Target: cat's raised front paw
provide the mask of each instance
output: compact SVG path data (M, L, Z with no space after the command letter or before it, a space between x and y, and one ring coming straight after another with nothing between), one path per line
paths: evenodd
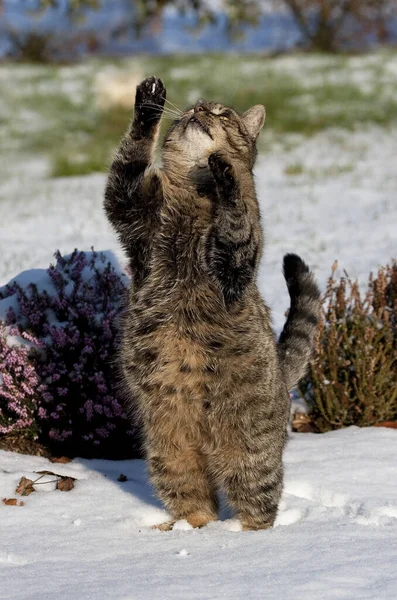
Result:
M209 166L214 177L217 182L222 185L233 185L235 178L235 174L234 169L231 163L229 158L224 154L220 152L214 152L209 156L208 161Z
M166 97L166 89L161 79L151 76L142 81L137 87L136 92L135 109L139 114L140 118L145 120L150 119L155 119L156 115L160 119L163 109Z

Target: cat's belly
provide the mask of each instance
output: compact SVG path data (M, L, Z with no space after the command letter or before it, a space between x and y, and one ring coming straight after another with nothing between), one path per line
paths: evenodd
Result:
M144 341L145 347L149 350L148 354L143 353L143 364L146 356L151 363L150 382L162 389L184 390L198 394L202 391L206 378L206 373L211 361L207 351L203 345L183 335L173 327L161 328ZM141 345L138 340L135 355L139 359L141 355L140 349ZM144 369L147 365L141 364Z
M124 371L131 373L132 391L136 390L138 394L157 403L157 398L176 394L181 401L188 399L189 403L205 403L209 397L227 396L238 387L267 376L270 355L275 353L273 335L266 335L263 315L259 306L253 308L249 302L236 313L228 313L219 298L219 290L197 285L188 290L174 284L173 295L163 294L151 287L148 293L144 290L131 302L129 317L125 320L129 324L124 333Z
M266 362L262 354L263 344L256 343L253 337L242 334L234 336L229 330L211 329L207 327L197 330L186 331L175 325L171 324L159 328L148 335L131 339L129 356L134 365L136 378L144 390L160 394L178 393L204 402L209 394L227 393L228 389L233 389L240 383L257 378L258 373L266 373Z

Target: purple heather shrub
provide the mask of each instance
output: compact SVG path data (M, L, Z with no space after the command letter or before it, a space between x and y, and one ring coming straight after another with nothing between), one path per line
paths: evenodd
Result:
M28 432L35 438L37 434L35 420L35 412L37 408L37 391L39 383L39 379L30 358L31 346L39 346L39 341L21 331L16 327L6 327L4 323L0 322L0 435L23 430Z
M76 250L70 255L62 256L58 251L55 255L56 263L46 271L32 271L34 280L26 284L27 275L23 274L12 283L0 290L0 315L6 311L5 326L19 327L25 340L36 349L31 360L38 382L35 386L35 417L41 440L52 445L60 451L89 456L124 456L136 454L137 445L136 434L124 412L118 388L117 368L115 359L117 348L117 322L122 308L128 279L115 265L112 255L94 252L80 252ZM23 395L22 380L19 393Z

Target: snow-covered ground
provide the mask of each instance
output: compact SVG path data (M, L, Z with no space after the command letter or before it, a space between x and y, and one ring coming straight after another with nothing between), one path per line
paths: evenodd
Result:
M397 430L352 428L324 435L292 434L285 456L286 470L285 490L276 528L262 532L241 532L238 524L224 509L220 521L201 530L192 530L183 522L169 534L150 529L166 516L149 486L143 463L77 460L65 465L47 463L46 459L0 452L0 596L6 600L67 598L72 600L110 598L136 600L250 599L311 600L395 600L397 596ZM258 158L256 177L267 243L259 275L260 288L273 311L276 329L281 327L289 299L280 269L283 253L298 252L312 267L323 289L334 259L353 277L365 283L369 272L397 256L397 129L367 126L353 132L329 129L310 138L291 137ZM57 247L65 254L75 249L112 250L123 264L125 260L101 209L105 175L57 179L47 178L48 164L39 156L26 156L13 149L13 137L5 135L0 168L0 286L25 269L47 267ZM54 484L38 486L37 492L23 499L25 506L5 506L1 498L15 497L15 488L23 475L29 478L42 469L77 477L75 488L69 492L54 491ZM124 483L116 481L121 472L129 479Z
M66 465L53 464L42 458L0 452L0 488L2 497L15 497L15 489L22 475L35 480L35 471L47 470L76 477L75 488L69 492L56 491L53 484L37 486L37 492L23 498L25 506L0 506L0 560L1 598L42 600L55 598L82 599L179 600L248 600L252 599L291 600L394 600L397 596L397 433L394 429L350 429L318 436L314 434L293 434L286 450L286 484L276 528L260 532L241 532L239 524L224 511L219 521L200 530L192 530L186 522L179 522L173 532L152 531L151 525L162 522L166 516L149 486L143 461L118 462L77 459ZM129 478L124 484L116 481L121 472Z

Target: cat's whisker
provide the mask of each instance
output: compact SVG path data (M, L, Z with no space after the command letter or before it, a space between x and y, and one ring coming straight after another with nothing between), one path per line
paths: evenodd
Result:
M181 113L179 114L183 114L184 111L182 110L175 104L169 100L167 99L165 99L165 102L169 103L172 106L179 112Z
M163 114L167 115L175 119L178 119L178 121L181 117L182 116L174 113L172 113L165 111Z
M148 102L146 103L142 103L141 107L142 106L149 107L157 107L161 109L171 110L173 110L168 107L165 107L161 104L156 103L152 102Z
M239 85L237 83L232 94L229 103L230 101L230 105L231 104L233 100L238 89L239 89Z
M162 115L161 115L163 119L173 121L175 121L175 117L174 116ZM150 121L153 120L158 120L160 115L158 114L156 114L146 120Z
M165 114L168 115L180 118L180 115L178 115L175 113L165 110L165 111L159 108L155 107L155 110L153 110L153 113L159 115Z
M160 110L158 111L160 112L164 112L175 117L175 118L180 117L183 113L178 112L168 107L163 107L162 105L153 103L143 103L142 106L145 107L149 107L153 108L154 107Z
M158 120L162 119L161 118L172 121L178 121L181 117L171 114L161 112L163 111L153 112L153 116L149 117L148 118L149 121L157 119Z

